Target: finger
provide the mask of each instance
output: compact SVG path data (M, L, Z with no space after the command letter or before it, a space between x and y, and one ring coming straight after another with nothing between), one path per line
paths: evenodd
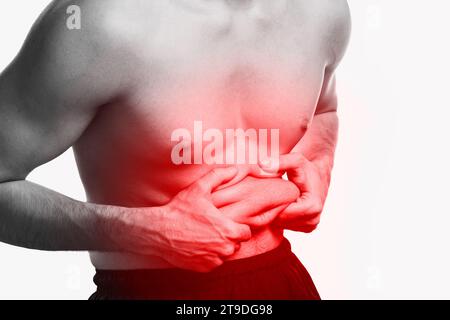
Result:
M320 223L320 217L309 219L304 219L302 218L290 220L280 220L279 216L274 219L275 220L271 223L276 226L281 227L284 229L303 231L311 229L315 229Z
M246 221L246 217L257 216L280 206L286 207L290 204L296 201L299 195L299 190L295 185L287 181L279 179L273 180L265 180L255 181L258 183L252 183L240 189L235 186L237 192L233 192L225 193L225 189L223 194L218 196L222 197L215 200L232 203L219 208L223 214L232 219L239 222Z
M310 210L314 205L314 201L307 199L304 200L300 200L299 202L295 202L289 205L278 217L279 220L287 221L306 220L312 219L316 217L318 213Z
M225 224L226 229L227 229L226 233L226 237L230 240L237 242L244 242L250 240L252 236L251 230L249 226L247 225L235 222L228 218L225 218L227 222Z
M216 190L222 190L228 188L228 187L236 185L245 178L248 174L248 172L247 171L238 169L238 173L230 180L229 180L225 183L222 184L215 189Z
M262 169L260 165L253 165L250 167L249 174L250 176L258 178L278 178L282 176L283 175L278 172L268 172Z
M266 226L272 223L278 216L286 207L287 206L279 206L279 207L271 209L271 210L264 212L261 214L256 216L250 217L246 219L245 223L254 228L258 228Z
M261 211L273 208L283 204L289 204L297 200L300 195L300 192L297 186L291 182L280 178L272 179L260 179L252 177L248 177L239 183L231 187L213 192L212 197L213 204L218 208L222 208L229 205L236 204L235 209L243 214L257 214Z
M317 228L320 223L320 214L317 214L312 217L306 218L299 218L291 220L287 220L281 221L277 218L274 224L279 226L283 226L283 228L291 230L296 231L307 233L309 233L317 229Z
M222 184L234 178L238 172L237 168L233 167L228 167L226 168L216 168L211 171L197 181L196 185L200 187L205 191L209 193L213 190L218 187Z
M247 178L240 183L228 187L224 189L220 188L215 191L211 194L212 202L216 208L220 208L238 201L242 200L242 198L247 196L248 189L256 184L250 181L253 178Z
M273 222L286 208L289 204L280 205L276 207L272 207L269 209L263 210L259 210L256 214L251 211L255 210L247 202L247 206L242 206L237 210L235 205L229 206L222 211L224 215L225 215L234 221L238 223L244 224L249 226L255 228L267 225ZM252 212L252 214L248 214L248 212ZM247 210L244 209L247 207Z
M269 173L283 172L302 167L307 160L301 153L289 153L289 154L278 156L280 157L270 158L260 161L259 165L260 165L263 170Z
M227 243L223 244L221 248L218 253L220 256L224 257L228 257L234 254L236 250L236 244L232 241L230 239Z

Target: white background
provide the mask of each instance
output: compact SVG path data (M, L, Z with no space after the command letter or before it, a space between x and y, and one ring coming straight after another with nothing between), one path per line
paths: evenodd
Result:
M450 153L448 139L450 135L450 106L448 94L449 56L450 4L449 0L349 0L353 17L353 34L348 53L339 71L341 132L332 187L320 229L311 235L289 234L296 253L310 271L323 297L327 299L410 298L450 298L450 249L450 213L448 192ZM86 253L47 253L22 249L0 244L0 298L85 299L95 290L91 280L94 272ZM0 70L4 68L15 55L34 20L49 0L6 0L0 2ZM82 201L85 196L79 180L72 153L68 153L32 173L30 179Z

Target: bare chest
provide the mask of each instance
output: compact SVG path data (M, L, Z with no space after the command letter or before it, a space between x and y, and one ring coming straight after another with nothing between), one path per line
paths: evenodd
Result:
M138 47L136 53L142 62L135 68L139 80L126 104L111 105L98 119L97 132L115 141L115 145L134 150L151 149L152 153L147 155L155 162L167 158L174 146L173 133L181 129L190 132L191 137L195 136L195 124L201 124L203 130L215 130L224 134L228 129L261 130L278 130L281 152L288 152L303 136L313 116L322 87L326 59L314 35L291 21L289 16L277 24L251 16L231 16L219 13L202 17L175 10L168 10L161 14L150 39Z

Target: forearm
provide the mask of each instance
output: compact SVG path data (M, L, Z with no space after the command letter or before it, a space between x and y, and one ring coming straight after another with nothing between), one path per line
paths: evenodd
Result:
M293 152L299 152L310 161L316 165L324 179L329 183L334 162L334 156L338 138L339 120L336 112L334 111L315 115L311 125L305 135L292 151Z
M0 241L13 245L34 249L53 251L74 250L116 251L120 249L118 245L110 239L111 235L107 232L114 227L115 219L124 214L125 208L95 205L79 202L50 190L27 181L14 181L0 184Z
M236 171L233 167L213 170L179 193L167 205L142 208L124 208L96 205L78 202L55 192L26 181L20 181L0 183L0 241L15 245L29 248L53 251L62 250L119 251L132 253L144 256L159 256L176 267L203 272L211 270L223 262L223 257L234 255L238 243L251 239L251 229L246 225L236 223L222 214L211 202L211 191L235 177Z

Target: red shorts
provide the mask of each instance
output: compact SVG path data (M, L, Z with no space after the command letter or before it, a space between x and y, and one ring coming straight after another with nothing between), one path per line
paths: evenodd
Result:
M123 271L97 270L94 280L98 290L91 296L90 300L103 300L116 299L132 300L136 299L143 300L319 300L320 296L308 272L296 256L292 253L290 243L285 239L278 247L268 252L248 258L229 261L209 273L200 273L178 269L127 270Z

